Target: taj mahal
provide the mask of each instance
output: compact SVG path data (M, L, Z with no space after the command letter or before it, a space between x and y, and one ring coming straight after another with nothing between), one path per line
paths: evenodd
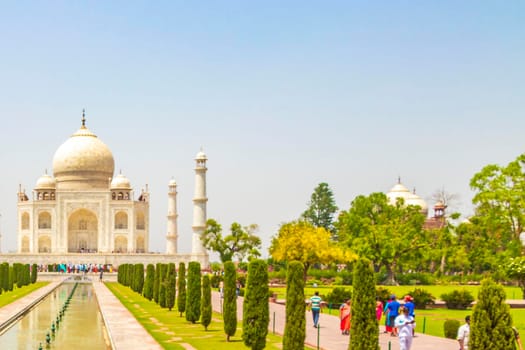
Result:
M38 179L32 193L28 195L20 184L18 191L17 254L0 254L3 261L47 264L51 263L86 262L102 264L180 262L198 261L204 269L209 263L209 256L201 241L201 234L205 230L207 215L206 210L207 202L206 189L207 155L201 151L195 156L195 189L193 203L193 214L192 235L184 238L192 241L192 253L180 254L177 249L178 234L177 221L177 184L172 178L167 185L167 215L166 254L149 254L149 193L147 185L136 196L128 178L121 173L115 175L115 162L110 148L87 128L85 115L83 111L80 127L54 153L52 175L45 173Z

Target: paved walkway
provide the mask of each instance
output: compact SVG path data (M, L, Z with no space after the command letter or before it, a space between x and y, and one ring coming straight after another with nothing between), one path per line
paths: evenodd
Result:
M124 306L117 299L104 284L94 280L93 285L114 349L133 349L158 350L162 348ZM306 312L306 343L315 348L319 342L319 349L330 350L348 350L349 337L340 334L338 317L324 313L320 314L320 329L314 329L310 312ZM19 317L20 312L40 299L63 281L59 279L25 297L5 306L0 309L0 326L14 317ZM457 341L448 339L430 336L417 333L413 343L412 350L457 350L458 346ZM269 303L270 317L269 331L280 335L284 334L285 318L285 305L274 303ZM398 338L391 337L387 334L380 333L378 336L381 350L399 350ZM214 311L221 312L221 300L218 292L212 292L212 302ZM238 297L238 319L242 320L242 307L243 297Z
M347 350L349 343L349 337L341 335L339 328L339 318L334 315L330 315L326 313L320 314L320 329L314 328L311 314L308 310L305 315L306 319L306 338L305 343L316 348L319 340L319 349L328 350ZM458 344L456 340L437 337L417 333L413 341L412 349L417 350L458 350ZM274 303L270 303L270 318L269 331L280 335L284 334L285 320L285 305ZM399 350L399 343L398 339L387 334L381 333L378 336L381 350ZM221 300L218 292L212 292L212 298L213 310L221 313ZM243 298L239 297L237 301L238 320L242 320L242 306ZM381 326L380 330L385 330Z

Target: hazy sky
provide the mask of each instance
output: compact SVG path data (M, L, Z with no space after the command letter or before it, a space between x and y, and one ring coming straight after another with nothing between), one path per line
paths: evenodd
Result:
M150 250L165 252L168 181L173 177L179 185L179 252L190 252L195 155L202 146L208 157L208 217L217 219L228 233L231 222L259 225L265 249L281 223L295 219L305 210L312 191L321 182L329 183L339 208L347 210L356 195L389 190L400 176L403 183L428 201L437 188L460 195L462 214L472 213L469 179L486 164L506 164L525 151L525 1L267 1L6 1L0 3L0 156L2 171L0 186L2 252L16 250L16 194L19 182L29 193L46 168L51 174L54 151L79 128L82 110L86 109L87 125L114 152L116 174L120 169L130 180L137 196L146 183L151 191Z

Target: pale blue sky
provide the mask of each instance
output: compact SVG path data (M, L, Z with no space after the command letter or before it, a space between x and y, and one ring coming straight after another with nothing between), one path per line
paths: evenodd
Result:
M314 188L322 181L330 184L339 207L346 210L356 195L389 190L400 175L403 183L427 200L439 187L461 196L460 210L466 215L471 214L469 179L487 163L506 164L525 151L525 26L525 1L94 1L0 2L0 155L3 176L0 183L2 251L16 250L16 194L19 182L30 192L46 167L51 173L53 153L79 127L82 108L86 108L87 124L111 149L117 166L131 181L136 193L148 182L151 193L151 251L165 251L167 184L172 177L179 183L179 252L190 252L194 157L202 145L208 156L208 217L217 219L227 230L232 222L259 224L265 249L281 223L297 218L304 210Z

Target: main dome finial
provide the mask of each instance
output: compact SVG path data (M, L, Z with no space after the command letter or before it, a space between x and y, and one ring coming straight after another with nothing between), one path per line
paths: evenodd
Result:
M82 121L81 119L82 123L82 127L85 127L85 120L86 122L85 115L85 109L83 109L82 114Z

